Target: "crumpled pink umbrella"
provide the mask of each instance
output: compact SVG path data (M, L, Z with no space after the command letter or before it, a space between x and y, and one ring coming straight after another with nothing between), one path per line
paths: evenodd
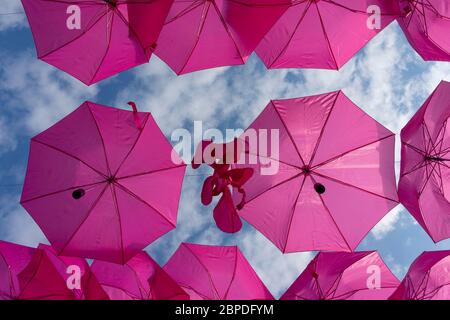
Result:
M408 271L408 272L396 291L391 295L390 300L450 300L450 250L445 251L440 251L424 252L413 262Z
M221 246L199 245L186 243L182 243L180 246L163 268L190 296L191 300L272 300L273 297L240 251L238 247L234 246Z
M317 250L340 251L352 251L372 228L393 208L398 204L394 168L394 134L362 111L341 92L341 91L294 99L271 101L265 109L240 138L249 146L244 160L232 168L253 168L254 174L243 187L246 193L245 204L239 214L270 240L284 253ZM267 131L267 139L258 138L258 147L250 143L251 133L260 134ZM279 139L273 140L275 132L279 135Z
M399 187L399 198L401 202L436 243L437 242L450 237L450 187L450 143L450 132L447 128L450 115L450 82L441 82L436 89L405 127L401 130L402 151Z
M339 69L348 61L378 33L398 17L399 11L397 1L387 0L292 0L292 4L267 34L255 50L268 69L283 68L306 68ZM368 28L368 20L372 13L367 13L369 6L377 6L380 11L380 23L379 28Z
M106 300L108 297L101 287L94 275L92 274L86 261L80 258L57 256L52 248L46 245L41 245L36 249L0 241L0 277L2 280L0 283L0 299L41 300ZM72 283L70 277L74 266L79 272L80 282L74 286L69 287L68 283Z
M450 25L450 2L447 0L400 0L400 5L402 14L398 21L406 36L410 44L425 61L450 61L450 39L449 35Z
M86 101L78 109L50 128L33 138L31 142L29 162L21 200L22 204L41 228L58 253L67 256L76 256L104 260L123 264L160 236L176 227L179 198L186 166L178 156L149 113L139 113L132 102L133 112L103 106Z
M284 0L175 0L162 30L155 53L160 58L168 64L176 74L182 74L215 67L244 64L266 33L289 6L289 1Z
M136 255L123 266L98 260L94 261L91 267L92 272L96 275L105 291L107 292L111 300L189 300L189 295L182 289L176 283L146 252L141 252Z
M192 166L195 170L203 164L207 164L214 170L213 174L205 179L202 189L201 198L202 204L206 206L210 204L215 196L220 196L220 199L213 210L214 219L218 228L222 231L228 233L235 233L241 230L242 226L242 222L237 210L241 210L246 198L245 191L243 187L253 174L253 169L249 168L231 169L231 164L237 162L236 156L243 152L238 150L240 140L236 139L230 143L216 144L209 140L202 141L197 148L195 155L192 161ZM236 189L242 196L240 203L235 206L231 191L231 187Z
M390 270L376 251L368 251L366 252L355 252L351 253L341 252L321 252L313 259L302 273L281 298L281 300L386 300L395 290L398 286L400 282Z
M63 1L51 0L21 0L29 21L36 45L38 58L68 73L88 85L92 84L135 66L148 62L156 46L156 42L173 0L67 0Z

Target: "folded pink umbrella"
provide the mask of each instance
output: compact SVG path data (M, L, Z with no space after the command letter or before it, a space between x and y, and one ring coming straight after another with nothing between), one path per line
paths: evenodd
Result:
M31 139L29 162L21 200L22 204L41 228L57 252L62 255L99 259L123 264L160 236L175 228L177 220L178 203L186 166L178 156L149 113L139 113L133 103L133 112L98 105L91 102L85 102L78 109L50 128Z
M231 164L236 162L238 159L226 159L242 153L237 149L241 146L236 145L242 140L237 139L227 144L216 144L209 140L202 141L196 149L196 153L192 161L192 167L195 169L199 168L201 164L206 163L214 170L213 174L205 179L202 189L201 198L202 204L206 206L210 204L215 196L221 196L213 211L214 219L218 228L222 231L228 233L235 233L241 230L242 226L242 222L237 210L240 210L245 202L245 193L243 186L250 178L253 174L253 169L249 168L231 169ZM235 205L233 199L230 187L235 188L242 196L240 204ZM204 155L209 151L213 154L206 156L211 159L204 159ZM222 154L216 154L216 150Z
M175 73L182 74L209 68L244 64L264 36L287 8L290 2L286 0L175 0L161 33L155 53L172 68Z
M350 253L340 252L321 252L314 258L302 273L281 298L281 300L386 300L396 289L400 282L389 269L376 251Z
M91 267L92 272L96 275L104 289L108 294L111 300L187 300L190 298L182 288L176 284L176 282L145 252L140 252L123 266L111 263L95 260Z
M254 173L243 187L246 194L246 199L240 215L262 233L284 253L315 250L352 251L385 214L398 204L394 168L394 134L362 111L340 91L313 96L293 99L271 101L266 108L240 137L250 148L240 164L233 165L233 168L252 168ZM260 132L267 132L268 139L259 138L258 147L248 139L254 133L261 136ZM273 140L275 132L279 135L279 139ZM238 202L243 198L236 192Z
M191 300L272 300L273 297L237 247L235 246L212 246L183 243L173 255L164 267L164 269L190 296Z
M413 262L408 271L408 272L396 291L391 295L390 300L450 300L450 250L445 251L440 251L424 252Z
M436 89L405 127L401 131L402 150L401 167L399 185L399 198L401 202L430 236L436 242L450 237L450 190L450 155L450 130L447 130L447 122L450 115L450 82L441 82Z
M41 245L36 249L0 241L0 285L0 299L39 300L104 300L108 298L95 277L90 271L87 263L84 259L67 257L57 256L51 247L45 245ZM69 287L68 284L71 273L69 267L77 267L80 272L79 287Z
M135 66L148 62L156 46L156 42L173 0L67 0L63 1L53 0L21 0L30 24L36 46L38 58L64 71L88 85L92 84Z
M398 17L399 11L396 1L388 0L293 0L290 7L267 34L256 49L258 55L269 69L280 68L306 68L339 69L348 61L377 34ZM371 17L374 12L371 8L377 8L380 12L380 24L376 28L370 27L372 22ZM371 9L369 14L367 9Z
M449 35L450 25L450 1L446 0L400 0L400 5L402 14L398 21L406 36L409 42L412 46L423 59L427 61L450 61L450 39Z

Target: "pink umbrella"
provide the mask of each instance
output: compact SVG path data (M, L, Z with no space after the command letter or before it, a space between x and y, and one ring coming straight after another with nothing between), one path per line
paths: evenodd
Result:
M86 101L78 109L50 128L33 138L31 142L29 162L21 200L23 206L35 220L59 254L104 260L123 264L160 236L175 228L177 220L178 203L185 170L185 165L173 149L149 113L138 113L133 103L133 112L102 106Z
M321 252L314 258L302 273L281 298L283 300L386 300L394 291L400 283L383 261L376 251L350 253L340 252Z
M398 204L394 168L394 134L362 111L340 91L309 97L272 101L241 137L250 147L240 164L235 164L233 168L252 168L254 173L243 187L246 194L245 204L239 214L269 239L284 253L291 252L319 250L352 251L372 228L384 215ZM267 132L268 139L259 139L257 149L249 138L253 132L260 133ZM271 164L271 171L266 170L267 159ZM271 137L276 133L280 136L275 142ZM238 195L237 202L242 198Z
M235 246L217 246L199 245L184 243L183 242L164 267L164 269L190 296L191 300L272 300L273 297L237 247Z
M190 298L147 253L141 252L127 262L124 266L96 260L91 267L92 272L96 275L101 284L108 294L111 300L187 300Z
M285 0L175 0L161 33L155 53L163 60L178 74L182 74L214 67L244 64L266 33L289 6L289 1Z
M38 249L31 248L0 241L0 277L2 280L0 283L0 299L41 300L103 300L108 299L106 294L90 271L85 259L57 256L51 247L44 245L39 245ZM68 268L78 267L80 279L79 287L68 287L72 270Z
M35 252L35 250L31 248L2 241L0 241L0 300L20 299L21 290L18 276L28 265L32 259Z
M398 20L409 42L424 60L429 61L450 61L450 39L449 35L450 25L450 2L447 0L400 0L401 9L403 14Z
M29 21L34 38L39 59L44 61L68 73L88 85L92 84L135 66L148 62L156 46L156 42L173 0L67 0L63 1L53 0L21 0Z
M436 242L450 237L450 192L448 188L450 188L450 158L448 154L450 150L450 130L447 130L447 121L450 116L450 82L442 82L409 122L401 131L402 151L401 168L399 186L399 198L401 202L430 236Z
M442 251L424 252L414 261L405 277L397 289L389 299L392 300L450 300L450 250L446 251Z
M338 69L348 61L378 33L398 16L399 11L396 1L388 0L293 0L290 7L267 34L255 51L269 69L280 68L309 68ZM372 24L372 16L374 7L380 14L379 26Z

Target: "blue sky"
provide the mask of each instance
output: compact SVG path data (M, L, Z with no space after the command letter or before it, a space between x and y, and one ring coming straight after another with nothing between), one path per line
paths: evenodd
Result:
M46 241L42 233L18 203L27 162L29 139L75 109L86 100L123 108L129 100L135 101L141 110L151 111L164 133L168 136L177 128L191 129L194 120L202 120L205 128L245 128L262 110L270 99L292 98L342 89L349 97L369 114L395 133L399 133L401 129L441 80L450 81L450 63L425 63L410 47L397 24L393 23L339 71L303 70L266 70L256 56L252 56L245 66L214 69L177 77L156 56L152 57L150 64L136 68L90 88L36 59L31 34L23 14L2 15L6 13L23 11L19 0L2 0L0 17L0 239L33 246ZM303 253L282 255L274 245L247 224L239 234L225 235L215 228L211 212L213 206L205 208L200 203L199 196L203 177L189 169L185 180L180 204L178 228L151 245L148 250L157 261L163 265L182 241L209 244L238 245L259 275L276 297L280 296L295 279L313 257L315 253ZM412 261L424 250L450 249L450 239L435 245L400 204L386 216L361 243L357 250L377 250L400 279ZM397 166L399 158L399 142L397 138Z

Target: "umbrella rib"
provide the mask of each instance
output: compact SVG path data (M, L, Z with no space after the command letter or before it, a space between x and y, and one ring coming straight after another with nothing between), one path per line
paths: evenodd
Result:
M393 202L398 203L398 201L382 195L376 193L357 186L350 184L338 179L334 178L315 172L311 172L312 175L316 175L322 177L322 178L330 180L339 184L354 188L359 190L384 199L389 200Z
M325 26L323 21L322 16L320 12L319 7L317 2L315 2L315 4L319 18L321 26L322 31L328 46L328 48L330 52L336 69L339 69L339 65L337 61L334 53L327 33L325 29Z
M75 230L70 237L65 243L61 250L57 251L57 255L61 255L70 243L82 226L86 221L89 217L91 213L97 205L100 200L104 194L108 187L108 184L106 184L102 191L89 209L86 215Z
M426 161L421 161L423 162L420 162L414 166L411 170L405 173L401 174L401 177L408 175L419 170L428 165Z
M293 138L291 133L288 128L279 111L272 100L270 102L272 106L276 112L278 116L290 139L297 153L301 160L303 165L306 165L305 161L304 161L296 144L294 139Z
M288 245L289 237L291 230L292 223L296 210L296 205L299 198L303 189L306 179L307 178L304 174L302 183L299 189L299 191L293 204L292 212L290 216L288 228L287 230L285 243L283 252L284 250L285 252Z
M129 175L121 177L117 177L116 180L122 180L131 178L136 177L145 176L143 175L148 175L161 172L180 168L187 167L187 165L186 164L182 164L180 165L179 165L171 167L158 169L140 173L136 174Z
M166 25L173 22L187 14L194 10L198 7L199 7L204 3L200 0L196 1L193 1L190 6L189 6L182 10L175 16L172 18L170 19L172 20L165 21L164 25ZM191 1L187 1L185 2L189 2Z
M337 223L334 218L329 209L325 203L323 198L322 195L318 194L324 208L329 215L333 222L337 230L341 236L350 251L352 251L352 249L347 240L344 236ZM314 183L316 183L315 179L311 176L311 180L312 179Z
M187 58L179 72L177 72L178 75L183 73L184 70L188 64L200 40L201 33L202 33L211 4L211 2L207 1L203 8L202 15L197 33L195 42L189 53L188 57Z
M433 162L430 166L431 166L431 171L428 173L427 173L425 182L424 183L419 192L419 196L421 196L432 175L435 170L435 168L437 164L433 164ZM428 167L428 166L426 167L427 169Z
M94 22L85 30L79 35L73 39L62 45L56 48L55 48L48 52L43 55L37 57L40 59L43 59L57 51L69 45L78 40L90 31L100 20L106 16L106 13L103 14L101 14L99 18Z
M238 251L236 246L235 248L235 262L234 266L233 273L230 283L224 295L224 296L223 300L227 300L227 297L230 289L232 285L236 275L238 259Z
M107 179L107 176L98 170L91 166L81 159L63 150L53 146L47 143L40 141L35 138L33 138L32 141L36 142L49 148L59 152L82 163L89 168L98 174L106 179Z
M149 118L148 116L143 125L142 128L139 133L134 143L130 149L127 154L121 162L118 167L113 176L117 176L117 175L124 164L128 158L134 150L141 136L145 129L148 122L149 122Z
M22 204L37 200L43 198L61 193L69 191L75 189L87 187L90 187L105 183L105 181L101 181L101 182L92 183L90 184L80 185L72 187L62 190L60 190L46 194L34 197L29 199L23 200L21 202Z
M310 167L315 157L319 146L321 142L322 137L325 130L326 125L327 125L330 118L331 114L333 111L336 104L338 98L341 93L340 91L337 93L329 112L325 121L323 125L320 133L318 138L313 152L311 158L309 162Z
M254 156L263 158L274 161L278 162L278 163L286 165L292 168L293 169L297 170L301 170L301 168L295 165L291 164L287 162L281 161L281 160L266 156L261 155L258 153L253 153L246 151L245 150L245 154L247 154L251 156ZM239 164L238 162L237 164Z
M322 162L318 164L311 167L311 169L316 169L320 167L330 163L350 153L358 150L376 143L387 139L392 137L396 135L392 134L391 134L389 135L384 137L360 146L354 148L350 150L344 152L340 154Z
M283 47L279 54L275 57L272 62L268 67L270 69L287 50L290 44L300 25L303 21L305 17L308 12L309 8L311 7L312 3L310 0L307 5L305 6L307 6L303 12L293 31L285 45Z
M193 252L189 246L185 245L184 246L191 254L200 264L204 269L208 275L211 285L214 290L216 294L218 299L222 299L221 298L217 289L214 284L212 276L208 269L203 263L197 255Z
M165 217L163 213L162 213L151 205L138 196L130 190L118 182L117 182L114 184L127 193L131 196L138 200L153 210L157 213L174 227L176 227L173 222L172 222L166 217Z
M93 120L99 136L101 141L105 159L106 164L109 175L111 175L111 171L110 166L107 155L106 148L104 141L103 135L101 133L99 126L91 108L91 106L90 102L87 102L88 107L87 108L89 111Z
M117 197L115 189L115 184L111 184L109 185L112 193L114 205L118 220L119 224L120 235L121 251L121 258L122 264L125 264L125 256L123 240L123 231L121 219Z
M106 26L107 35L108 39L107 40L107 46L104 54L97 68L90 81L94 81L97 76L99 71L105 60L109 52L111 44L112 35L113 27L115 16L114 11L115 13L115 9L111 11L112 13L111 22L108 28L108 22ZM108 14L108 7L105 14L107 16ZM108 21L108 17L105 18L107 18ZM109 27L109 32L108 30Z
M228 27L215 1L212 2L216 12L225 30L232 41L235 48L243 64L245 64L245 62L241 52L237 44Z

